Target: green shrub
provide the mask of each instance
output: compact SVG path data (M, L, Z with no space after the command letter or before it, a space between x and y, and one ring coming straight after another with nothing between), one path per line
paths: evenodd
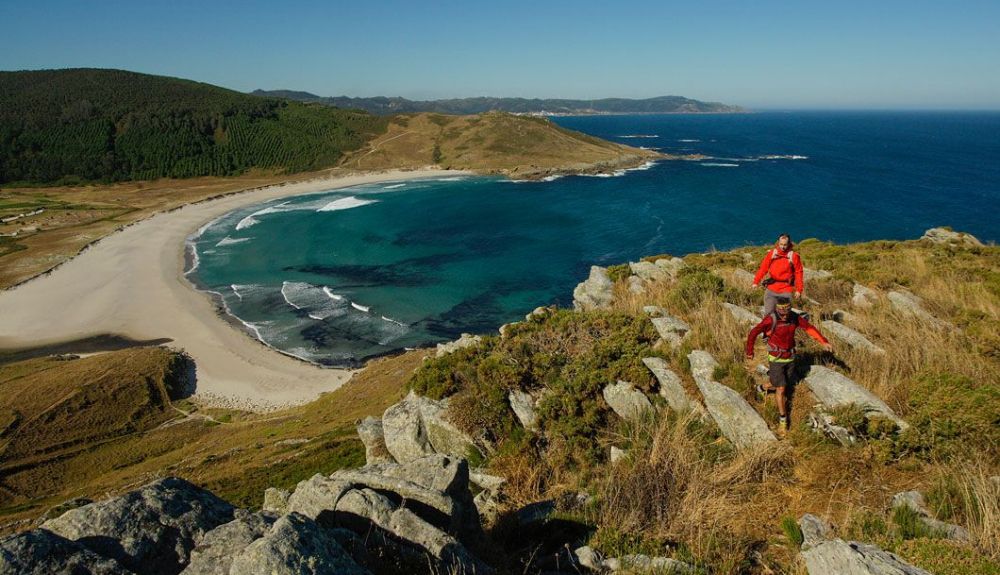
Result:
M804 538L800 526L794 517L787 516L782 518L781 523L781 527L787 538L796 548L800 547L802 545Z

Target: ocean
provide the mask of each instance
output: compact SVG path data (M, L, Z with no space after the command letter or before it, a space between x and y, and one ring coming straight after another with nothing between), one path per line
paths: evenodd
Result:
M493 177L444 177L428 180L383 183L283 199L236 211L212 223L190 240L199 262L188 276L199 288L217 293L227 310L262 342L303 359L328 366L353 366L378 355L456 338L460 333L491 333L540 305L571 305L573 287L588 275L590 265L611 265L661 253L674 255L771 243L779 233L838 242L918 238L927 228L946 225L990 241L1000 241L1000 113L876 112L769 112L739 115L589 116L553 118L561 126L615 141L674 153L712 156L704 161L665 161L606 177L570 176L544 182L516 183Z

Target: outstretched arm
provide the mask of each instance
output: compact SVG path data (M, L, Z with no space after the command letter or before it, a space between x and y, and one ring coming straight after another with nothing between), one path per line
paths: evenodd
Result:
M748 358L752 358L754 354L754 344L758 336L771 325L772 320L770 315L765 317L749 332L747 340L745 353Z
M798 253L796 251L793 255L794 274L795 274L794 280L796 289L797 297L800 297L804 289L804 274L802 261Z
M804 330L809 336L820 344L825 350L832 351L832 346L829 341L825 338L819 330L804 318L800 317L799 319L798 326Z

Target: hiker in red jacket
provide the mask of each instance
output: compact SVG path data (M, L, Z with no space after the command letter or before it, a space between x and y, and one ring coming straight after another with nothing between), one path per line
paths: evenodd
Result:
M757 390L761 395L774 388L780 417L778 431L781 436L787 431L787 404L785 388L794 382L795 338L796 329L801 328L827 351L831 351L832 347L828 340L805 318L800 316L791 310L791 300L786 297L780 297L776 303L775 311L763 318L749 333L746 345L746 357L752 360L754 353L754 344L758 336L763 333L767 343L769 367L768 372L770 385L766 388L758 386Z
M804 284L802 262L798 254L793 251L793 244L788 234L781 234L773 249L768 250L759 267L753 281L752 287L756 288L761 285L765 287L764 310L763 317L769 316L774 310L776 299L782 295L787 296L793 294L797 298L801 298Z

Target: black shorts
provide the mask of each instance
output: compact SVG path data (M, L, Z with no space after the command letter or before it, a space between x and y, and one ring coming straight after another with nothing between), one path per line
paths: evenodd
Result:
M785 387L794 384L794 361L789 362L770 362L768 372L770 382L773 387Z

